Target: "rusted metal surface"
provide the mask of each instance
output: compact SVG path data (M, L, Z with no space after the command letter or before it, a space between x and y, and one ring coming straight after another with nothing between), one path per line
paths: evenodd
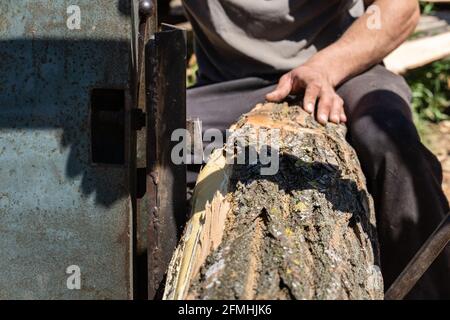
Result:
M149 282L148 286L150 299L156 299L161 298L165 274L173 252L180 236L181 229L185 222L186 216L186 170L185 165L175 165L171 159L171 151L176 142L171 140L172 132L177 129L186 128L186 85L185 81L186 51L185 35L184 31L167 26L160 32L156 33L154 39L146 46L146 79L148 91L147 95L148 129L147 133L148 141L147 155L148 161L148 171L147 196L152 210L149 223L148 238L148 262Z
M132 96L130 91L131 29L128 1L116 0L79 0L74 2L80 8L81 28L72 30L67 27L67 9L71 2L43 0L1 0L0 5L0 213L0 299L121 299L132 298L132 200L130 196L130 171L133 154L129 139ZM91 160L90 93L93 88L111 88L125 90L125 161L121 165L93 164ZM68 290L66 268L72 265L79 266L81 273L81 289Z
M401 300L407 295L444 249L450 240L450 211L433 233L421 248L385 294L385 300Z

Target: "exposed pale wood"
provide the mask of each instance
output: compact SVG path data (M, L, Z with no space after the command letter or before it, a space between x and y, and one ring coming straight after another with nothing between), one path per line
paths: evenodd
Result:
M450 31L436 36L409 41L406 42L384 59L384 63L389 70L395 73L400 74L408 70L423 66L434 61L450 56Z
M176 27L180 28L187 31L188 32L192 32L192 26L190 22L186 21L187 22L183 22L176 24Z
M225 198L227 191L226 190L230 172L221 150L216 150L211 156L210 160L199 175L196 188L193 195L192 216L186 228L182 239L175 253L171 263L170 269L177 271L168 273L166 289L164 296L165 299L183 299L186 295L190 279L196 276L200 268L209 253L217 248L221 241L224 228L225 219L227 214L230 209L230 204Z
M228 162L225 156L234 146L230 139L224 149L216 150L200 174L193 196L193 212L169 267L164 295L164 299L380 299L384 296L381 274L377 264L377 245L373 204L365 186L365 181L355 153L345 140L345 127L333 125L321 126L300 108L274 104L261 104L240 119L233 127L235 137L244 138L255 137L277 127L280 134L279 147L266 138L263 143L280 150L280 169L274 176L260 175L261 164L235 164L236 154Z

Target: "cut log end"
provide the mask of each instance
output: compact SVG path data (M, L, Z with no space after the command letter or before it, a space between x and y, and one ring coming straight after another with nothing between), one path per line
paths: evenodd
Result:
M224 148L214 152L200 175L194 192L192 216L186 227L184 235L172 259L168 272L164 299L383 299L383 284L378 262L374 209L356 154L345 140L345 127L331 124L323 127L299 107L267 103L256 106L250 113L245 115L232 127L233 133ZM277 171L264 174L264 170L275 164ZM257 161L250 161L253 150L257 155Z

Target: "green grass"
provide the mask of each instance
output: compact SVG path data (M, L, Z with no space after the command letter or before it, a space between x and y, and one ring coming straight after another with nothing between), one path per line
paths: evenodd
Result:
M195 56L191 56L189 60L186 72L186 84L188 88L196 84L197 80L197 76L198 66Z
M415 121L420 131L427 126L425 122L438 122L442 120L448 120L450 113L450 56L449 58L438 61L417 69L412 70L407 73L405 77L413 93L413 99L412 103L413 107ZM436 8L434 3L427 3L421 2L420 7L422 14L427 15L432 14Z
M448 120L450 112L450 59L444 59L414 70L409 71L405 76L408 83L411 88L413 95L413 99L412 104L416 122L425 121L437 122L443 120Z
M420 7L422 14L423 14L427 15L433 13L435 8L434 9L435 5L434 3L426 3L422 2L420 3Z

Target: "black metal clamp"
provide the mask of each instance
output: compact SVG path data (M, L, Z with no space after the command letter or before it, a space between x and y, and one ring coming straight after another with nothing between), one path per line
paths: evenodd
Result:
M435 260L441 253L449 242L450 240L450 211L440 224L420 249L402 272L390 287L385 294L385 300L401 300L407 295Z

